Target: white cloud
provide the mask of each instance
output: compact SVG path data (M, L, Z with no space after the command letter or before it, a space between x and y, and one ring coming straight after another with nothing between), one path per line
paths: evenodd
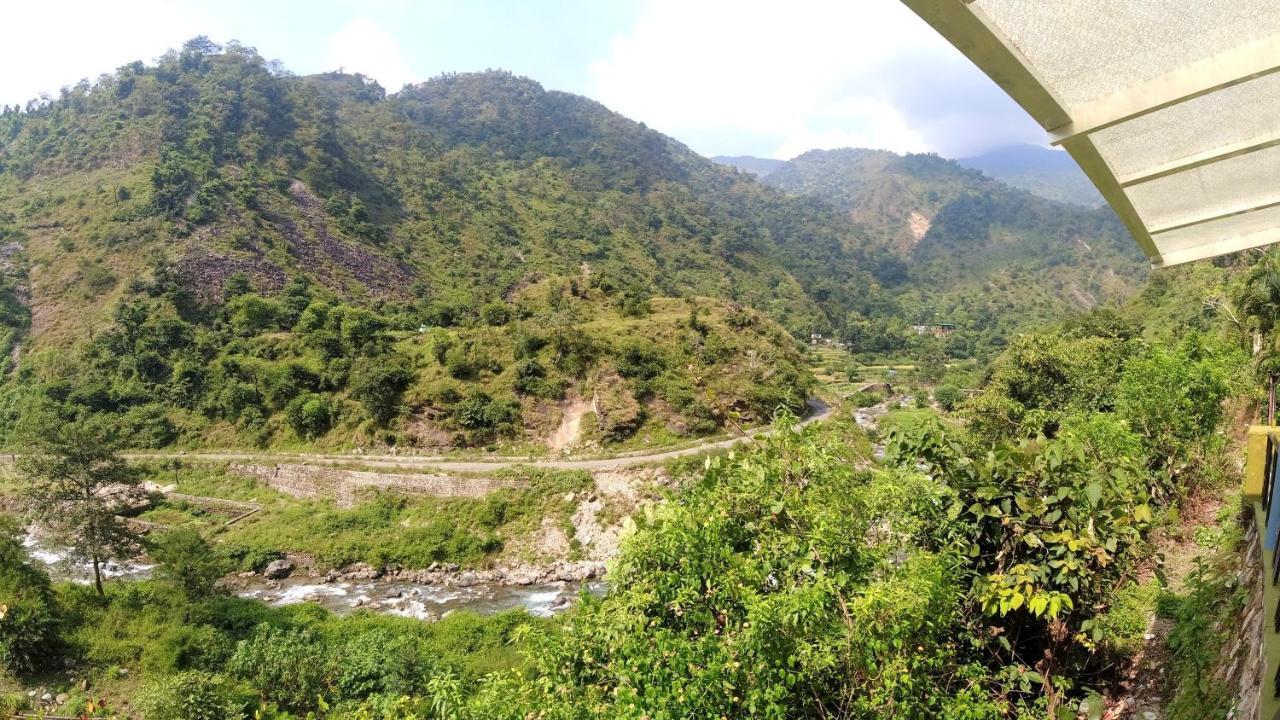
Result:
M954 155L985 149L984 145L1041 139L1043 135L1007 98L931 29L895 0L650 0L638 23L614 39L609 54L590 65L593 96L612 108L685 141L706 154L738 154L745 142L787 158L809 148L854 145L915 152L929 150Z
M4 20L0 27L0 78L0 104L24 103L42 93L56 94L61 87L73 84L81 78L91 79L135 60L150 61L194 36L203 34L216 38L226 36L225 27L201 8L187 2L167 2L163 0L138 0L125 8L116 3L99 0L41 0L37 2L6 2L3 10Z
M420 78L409 66L405 60L398 41L392 34L369 18L359 17L351 20L328 40L328 61L333 68L341 68L348 72L358 72L374 78L390 92L398 91L403 85L417 82Z

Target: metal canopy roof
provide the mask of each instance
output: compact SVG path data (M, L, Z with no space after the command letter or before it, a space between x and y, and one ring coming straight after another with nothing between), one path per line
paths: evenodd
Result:
M1280 3L1275 0L902 0L1015 99L1075 159L1119 215L1155 266L1168 266L1280 241L1280 40Z

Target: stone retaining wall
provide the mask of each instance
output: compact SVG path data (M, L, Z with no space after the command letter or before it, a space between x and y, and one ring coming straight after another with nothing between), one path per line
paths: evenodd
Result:
M1265 672L1265 650L1261 641L1265 631L1264 624L1263 584L1269 580L1264 572L1260 535L1252 508L1245 507L1242 513L1242 521L1247 526L1242 550L1244 558L1241 568L1241 583L1250 590L1237 624L1223 629L1229 633L1221 655L1223 661L1216 672L1234 691L1237 698L1235 717L1250 720L1258 715L1259 688L1269 692L1272 688Z
M480 497L499 489L523 487L522 481L482 477L464 477L418 473L406 473L400 474L352 470L330 467L300 464L268 465L233 463L228 466L229 471L258 479L273 488L290 495L303 498L332 498L341 506L353 506L361 496L372 490L388 490L404 494L440 497Z

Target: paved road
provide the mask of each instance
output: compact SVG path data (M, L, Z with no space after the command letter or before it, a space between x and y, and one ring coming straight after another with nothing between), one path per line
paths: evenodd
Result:
M486 473L515 466L538 467L562 470L608 471L655 463L735 446L772 433L772 428L765 426L728 439L706 442L683 448L654 452L642 452L595 459L503 458L458 460L442 456L416 456L304 453L218 452L177 452L129 453L125 456L130 459L147 460L175 458L219 462L239 462L259 464L357 465L365 468L395 470L429 470L445 473ZM834 409L817 397L808 399L809 414L799 425L805 425L830 418Z

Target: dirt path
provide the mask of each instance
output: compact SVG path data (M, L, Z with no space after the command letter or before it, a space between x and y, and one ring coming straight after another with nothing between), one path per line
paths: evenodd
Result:
M760 427L727 439L706 442L683 448L654 452L643 452L596 459L552 459L508 457L460 460L439 456L409 456L383 455L304 453L239 452L231 451L203 452L165 452L127 453L124 457L134 460L161 460L175 458L216 462L235 462L265 464L285 462L294 464L358 466L369 469L408 470L429 470L442 473L486 473L517 466L567 470L604 471L625 469L733 447L759 437L766 437L774 431L769 427ZM798 424L803 426L829 418L835 410L819 398L810 398L808 404L810 415Z

